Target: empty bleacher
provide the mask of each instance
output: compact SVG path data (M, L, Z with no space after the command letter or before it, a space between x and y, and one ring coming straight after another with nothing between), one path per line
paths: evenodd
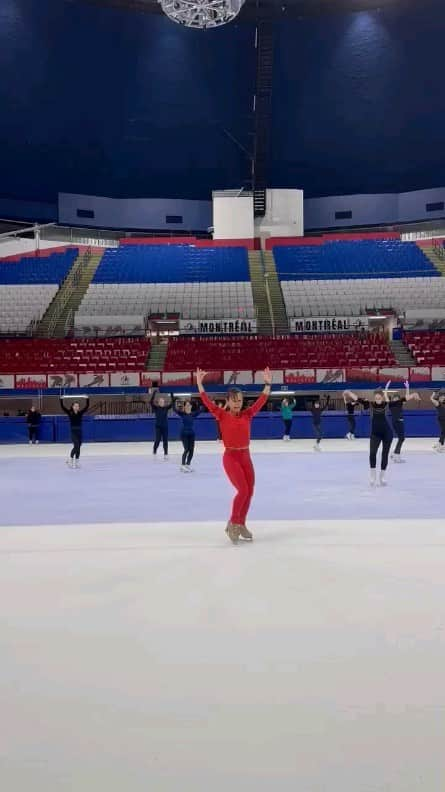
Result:
M112 372L127 372L144 370L150 347L149 339L121 338L98 340L88 339L6 339L0 340L0 372L22 374L53 373Z
M420 277L424 276L439 277L439 273L432 263L415 243L391 239L387 240L341 241L328 242L321 245L277 246L273 248L273 252L277 270L280 280L329 280L348 277L348 279L410 277Z
M196 248L191 245L126 245L116 249L106 251L78 311L76 324L82 325L82 317L107 317L128 315L139 317L150 315L176 314L184 319L215 318L254 318L255 314L249 272L247 252L244 248Z
M78 253L77 248L71 248L62 253L55 253L43 258L29 257L24 257L16 261L0 261L0 333L4 334L23 333L27 332L32 323L39 322L69 271Z
M392 352L384 338L375 334L368 334L364 339L353 334L329 335L319 334L274 339L261 337L211 338L179 338L170 340L164 367L164 371L190 371L198 367L215 370L261 370L267 365L273 369L298 368L335 368L362 365L383 366L396 364Z
M419 365L445 365L445 331L424 331L420 332L412 331L404 332L404 341Z
M283 280L281 284L287 315L293 317L328 316L333 315L358 316L390 309L400 315L411 309L439 309L445 307L445 278L428 277L402 278L376 278L321 280Z

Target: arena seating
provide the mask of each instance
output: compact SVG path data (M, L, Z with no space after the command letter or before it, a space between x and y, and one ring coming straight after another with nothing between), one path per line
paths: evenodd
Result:
M445 365L445 331L423 331L421 332L412 331L404 333L404 340L419 365Z
M363 339L354 334L321 335L305 335L275 339L261 337L207 338L200 337L194 338L179 337L170 341L164 367L164 371L192 371L198 366L213 370L261 370L267 365L273 369L298 368L334 368L361 365L370 365L383 366L396 364L393 355L385 339L378 335L370 334Z
M436 277L440 274L418 246L414 243L391 239L391 240L336 241L314 246L275 246L273 250L279 280L330 280L340 278L371 278L418 277L427 276Z
M254 318L255 314L249 275L247 251L243 248L196 248L190 245L141 246L126 245L119 248L106 251L79 309L76 323L81 324L81 317L122 316L126 315L143 316L168 313L179 315L184 319L229 318Z
M437 309L445 307L445 278L427 277L405 278L377 278L321 280L282 280L281 285L287 313L291 317L329 316L334 315L357 316L389 309L399 314L411 309Z
M16 261L10 261L0 262L0 333L4 334L23 333L27 332L32 322L39 322L57 292L60 285L68 273L78 253L77 248L71 248L63 253L56 253L40 259L33 257L24 257Z
M127 372L144 370L151 343L148 339L114 338L101 340L85 339L8 339L0 340L0 372L5 373L29 374L48 373L111 372Z

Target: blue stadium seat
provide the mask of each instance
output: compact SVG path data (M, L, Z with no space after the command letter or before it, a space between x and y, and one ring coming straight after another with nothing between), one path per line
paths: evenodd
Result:
M31 257L24 257L16 261L10 261L0 262L0 285L9 285L60 284L65 278L78 254L78 248L70 248L62 253L54 253L41 258Z
M439 272L416 244L392 239L391 240L338 241L326 243L318 246L278 246L273 249L276 266L280 280L329 280L341 278L383 278L440 276Z
M192 245L123 245L116 249L107 249L93 278L93 283L180 283L209 281L218 282L250 281L247 250L241 247L221 248L198 248Z

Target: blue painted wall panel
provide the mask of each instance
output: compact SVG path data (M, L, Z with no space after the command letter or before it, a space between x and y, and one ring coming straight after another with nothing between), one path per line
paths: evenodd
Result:
M109 419L100 419L87 416L83 422L83 442L152 442L154 438L154 419L150 416ZM438 426L435 411L405 411L406 433L408 437L438 437ZM283 434L283 424L279 413L259 413L252 423L252 439L280 439ZM40 442L70 443L70 429L68 420L62 416L47 416L42 419ZM0 443L25 443L28 439L26 422L19 418L0 418ZM326 438L343 438L347 430L346 416L341 412L332 412L327 414L323 422L323 433ZM311 416L307 413L295 413L291 437L300 438L310 438L314 436L312 427ZM216 440L216 423L211 416L205 414L198 417L195 424L197 440ZM369 437L369 416L361 413L357 418L357 437ZM175 416L169 419L170 440L179 440L181 428L181 420Z

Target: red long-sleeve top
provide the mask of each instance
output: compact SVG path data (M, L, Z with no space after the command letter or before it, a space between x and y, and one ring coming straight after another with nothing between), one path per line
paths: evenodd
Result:
M225 448L232 449L243 449L248 447L250 442L250 427L252 419L261 409L268 399L268 394L262 393L252 406L242 411L236 415L218 406L209 398L207 394L203 390L200 394L202 402L216 419L219 424L223 441Z

